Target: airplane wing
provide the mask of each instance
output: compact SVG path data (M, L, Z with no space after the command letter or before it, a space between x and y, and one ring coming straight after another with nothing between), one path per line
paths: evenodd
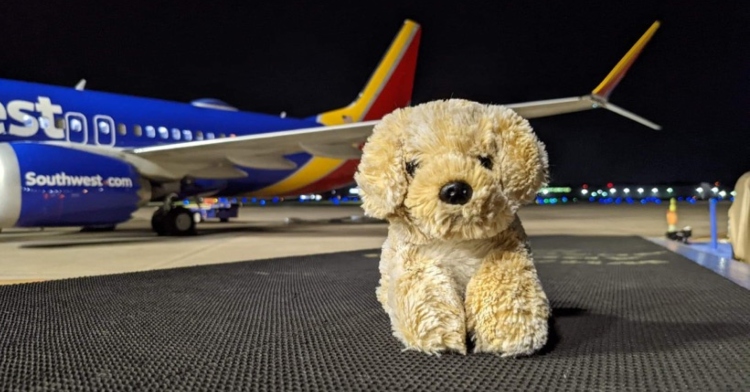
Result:
M611 103L599 96L592 94L584 96L536 101L505 105L515 111L523 117L528 119L562 114L594 109L599 108L603 108L640 123L655 130L661 130L661 126L633 113Z
M305 151L315 156L336 159L358 159L361 155L360 145L365 142L378 120L373 120L334 126L324 126L225 138L146 147L122 151L125 153L154 163L177 175L208 176L212 178L229 178L246 177L245 173L234 168L235 165L262 169L292 169L296 167L295 163L285 158L284 155Z
M600 108L606 109L659 131L661 126L613 104L608 101L609 96L617 85L622 79L660 26L660 22L656 21L649 28L622 58L596 88L589 95L512 104L505 105L514 110L524 118L535 118Z

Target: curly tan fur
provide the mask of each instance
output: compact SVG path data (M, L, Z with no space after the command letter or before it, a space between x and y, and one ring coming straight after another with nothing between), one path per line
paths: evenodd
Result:
M548 161L544 146L536 137L527 121L508 108L455 99L432 102L396 110L382 119L367 142L355 179L360 187L365 214L390 221L389 234L384 244L380 264L381 280L375 294L390 318L394 335L406 348L431 353L447 351L467 353L466 334L475 341L475 352L489 352L509 356L533 354L546 343L549 306L528 249L527 238L517 214L518 208L531 200L548 179ZM450 203L439 198L442 187L459 180L471 186L471 197L464 203Z

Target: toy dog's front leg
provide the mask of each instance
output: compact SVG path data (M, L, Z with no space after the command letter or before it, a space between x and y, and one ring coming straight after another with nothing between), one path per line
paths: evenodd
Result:
M405 345L406 349L416 350L431 354L443 351L455 351L466 355L466 336L465 315L462 298L449 275L441 268L427 260L416 259L408 260L390 279L388 290L388 302L394 335Z
M543 290L531 258L525 252L496 251L487 256L480 268L467 285L466 298L467 328L475 340L475 352L488 352L500 354L504 356L529 355L543 347L547 340L550 311L548 300Z

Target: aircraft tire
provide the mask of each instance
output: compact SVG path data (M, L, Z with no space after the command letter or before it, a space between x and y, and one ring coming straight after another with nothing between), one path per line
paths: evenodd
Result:
M178 236L194 235L196 224L192 213L187 209L183 207L174 207L164 217L162 221L167 235Z
M161 209L157 209L152 216L151 223L152 230L159 235L167 235L165 224L166 216L165 212Z

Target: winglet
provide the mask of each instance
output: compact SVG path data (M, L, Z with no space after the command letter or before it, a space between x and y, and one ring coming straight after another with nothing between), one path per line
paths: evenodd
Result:
M411 101L418 49L421 35L421 28L418 23L407 19L377 67L356 100L346 107L329 111L315 116L318 123L326 125L337 125L345 123L379 119L383 116L398 108L408 106Z
M616 65L604 79L592 92L593 95L607 99L611 93L621 80L640 54L646 45L660 26L660 22L656 20L634 45Z

